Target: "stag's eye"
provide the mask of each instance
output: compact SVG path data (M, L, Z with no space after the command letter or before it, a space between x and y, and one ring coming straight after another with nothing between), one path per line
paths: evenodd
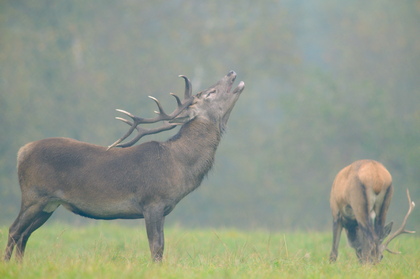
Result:
M208 97L212 94L216 93L216 89L213 89L208 92L207 93L206 97Z

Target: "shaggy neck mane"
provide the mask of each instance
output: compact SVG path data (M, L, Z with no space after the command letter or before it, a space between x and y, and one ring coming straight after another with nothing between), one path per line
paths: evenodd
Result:
M183 125L177 134L166 142L166 144L171 145L171 149L174 150L174 155L178 161L179 160L187 164L191 174L197 174L200 180L206 175L213 165L215 153L221 138L221 133L217 124L207 120L197 118Z

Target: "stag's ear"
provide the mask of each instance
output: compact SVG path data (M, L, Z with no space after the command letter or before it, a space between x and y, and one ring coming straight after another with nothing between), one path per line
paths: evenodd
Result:
M381 239L383 240L384 239L389 235L392 229L393 223L392 221L384 227L383 232Z
M191 119L189 116L185 116L183 117L178 117L169 121L169 123L176 124L183 124L187 122Z
M176 117L175 118L168 121L170 123L176 125L181 125L186 123L195 118L197 114L197 112L196 108L194 104L192 104L187 109L182 112Z

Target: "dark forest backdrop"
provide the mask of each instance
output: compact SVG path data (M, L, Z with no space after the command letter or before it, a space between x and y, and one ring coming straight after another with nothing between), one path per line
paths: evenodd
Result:
M250 1L184 1L180 0L158 1L85 1L47 0L37 1L1 0L0 8L0 225L9 225L17 215L20 205L20 192L16 174L16 154L20 146L28 142L52 136L62 136L106 146L124 134L128 126L115 120L115 108L121 108L145 117L152 115L156 105L146 96L155 95L169 111L175 104L169 92L183 93L183 82L177 75L186 74L192 81L195 92L208 87L232 69L246 84L246 88L232 113L228 128L217 154L214 168L200 188L182 201L167 219L168 223L189 226L285 229L330 229L329 192L333 178L338 171L355 160L367 158L379 160L389 169L394 179L395 193L389 219L394 219L399 224L408 207L404 189L410 188L413 200L420 201L420 0L351 1L316 0ZM71 222L90 222L59 210L56 217ZM419 230L420 209L415 209L408 227ZM145 139L166 139L176 132L171 131Z

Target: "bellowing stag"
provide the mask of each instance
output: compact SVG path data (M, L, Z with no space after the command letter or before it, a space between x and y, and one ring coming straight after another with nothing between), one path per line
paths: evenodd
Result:
M344 168L337 175L333 183L330 198L330 202L333 218L333 243L330 255L330 262L336 261L341 232L344 227L349 243L355 250L358 258L361 263L377 263L382 259L384 250L395 253L388 249L387 247L391 240L403 233L413 233L415 232L405 230L407 219L415 205L411 200L409 193L407 188L407 195L409 203L409 209L400 228L384 242L385 238L389 235L393 224L392 222L385 226L386 217L393 193L392 178L387 169L379 162L372 160L359 160Z
M231 71L213 86L192 96L190 82L185 76L185 97L183 101L173 94L178 104L174 112L166 114L158 101L154 98L159 110L155 118L139 118L125 111L119 110L132 118L133 122L118 118L131 126L126 135L107 148L66 138L51 138L29 143L21 148L18 153L18 176L22 194L21 211L10 228L4 259L8 262L16 245L16 259L23 259L26 244L32 232L44 224L60 204L74 213L96 219L131 219L144 218L152 259L161 262L164 249L164 219L182 198L198 187L212 166L216 151L230 114L244 87L243 81L231 92L236 76L235 72ZM142 136L170 129L177 125L182 125L178 133L165 142L152 141L133 146ZM145 129L137 125L144 123L154 123L164 120L164 124L161 128ZM119 144L132 133L135 128L139 134L131 141L125 144ZM125 148L112 148L116 146Z

